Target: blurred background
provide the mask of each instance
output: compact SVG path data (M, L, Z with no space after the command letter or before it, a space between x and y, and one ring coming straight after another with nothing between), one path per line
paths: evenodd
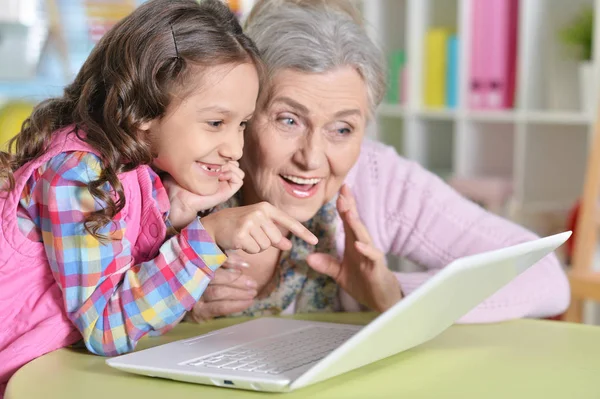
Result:
M369 131L372 138L393 145L401 155L417 161L441 177L463 194L490 210L516 221L543 235L574 228L577 207L583 191L589 148L597 117L599 65L598 60L600 1L590 0L352 0L363 14L368 33L385 52L388 69L388 92ZM60 96L65 83L70 81L102 34L144 0L0 0L0 147L16 133L36 103L51 96ZM252 7L254 0L229 0L228 5L243 19ZM560 254L567 264L570 258L570 245ZM398 268L412 267L391 258Z

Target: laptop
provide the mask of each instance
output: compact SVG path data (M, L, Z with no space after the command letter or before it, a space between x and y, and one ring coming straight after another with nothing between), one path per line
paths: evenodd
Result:
M253 320L195 337L112 358L106 361L109 366L132 373L187 382L258 391L286 392L310 385L410 349L434 338L483 301L565 242L571 236L570 231L509 247L458 259L441 270L419 288L365 326L361 326L266 317Z

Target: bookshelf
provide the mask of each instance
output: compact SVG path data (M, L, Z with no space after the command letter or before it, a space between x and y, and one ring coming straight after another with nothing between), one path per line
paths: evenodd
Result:
M471 55L473 0L363 0L354 2L362 10L370 37L389 54L400 49L405 51L408 77L405 81L406 96L401 103L384 103L378 108L376 138L394 145L403 156L416 161L444 177L453 176L464 178L504 178L512 184L513 195L507 208L507 216L526 224L530 218L549 213L563 213L569 210L581 193L589 140L596 115L580 106L578 61L559 40L558 31L586 7L593 8L595 21L600 21L600 0L520 0L518 6L518 25L515 100L514 108L498 110L473 110L468 104ZM425 105L424 94L426 33L433 27L448 27L459 36L458 64L458 104L453 108L430 108ZM587 84L598 88L600 31L596 22L593 35L595 44L592 53L593 77ZM599 98L594 89L593 104Z

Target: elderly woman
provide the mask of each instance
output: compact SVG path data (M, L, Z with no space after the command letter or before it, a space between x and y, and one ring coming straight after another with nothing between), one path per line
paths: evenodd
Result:
M521 227L487 212L458 194L437 177L420 166L399 156L392 148L365 138L365 128L385 93L385 80L381 54L369 39L348 4L340 1L280 0L263 0L258 2L247 23L247 33L256 43L266 62L269 80L263 89L253 121L247 129L244 156L241 163L246 175L241 192L219 208L269 202L303 223L320 238L314 247L290 235L292 250L285 251L269 246L268 240L253 254L239 253L228 269L220 269L189 317L197 321L228 315L264 315L300 312L354 311L362 309L384 311L420 286L439 270L457 258L534 239L535 235ZM560 314L569 304L569 286L557 258L551 254L465 316L461 322L490 322L523 317L545 317ZM423 266L427 271L415 273L394 273L386 266L386 256L389 252ZM257 227L255 237L267 235Z

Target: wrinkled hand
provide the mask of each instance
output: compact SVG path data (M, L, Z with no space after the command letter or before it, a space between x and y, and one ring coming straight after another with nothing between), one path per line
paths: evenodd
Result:
M312 254L308 256L307 261L310 267L317 271L333 278L339 286L360 303L376 311L383 312L392 306L402 298L401 288L396 278L387 266L384 254L373 245L370 235L365 226L359 218L355 200L349 188L345 184L341 189L336 205L343 222L345 234L345 251L341 262L337 259L327 254Z
M204 196L195 194L181 187L174 179L169 176L162 179L164 185L169 197L171 208L169 219L174 228L179 230L192 222L199 212L210 209L221 203L225 202L239 190L243 183L244 173L239 167L238 161L231 161L222 167L222 172L219 178L220 183L218 191L214 195Z
M234 253L228 253L228 259L215 273L213 280L211 281L200 299L186 316L186 320L199 323L210 320L216 317L225 316L243 311L251 306L257 294L257 282L250 277L243 274L243 269L250 267L243 259Z
M318 241L317 237L298 221L267 202L262 202L257 204L246 206L224 209L206 216L201 219L204 228L219 246L224 250L241 250L251 254L259 253L273 246L284 251L289 250L293 244L285 237L280 229L288 231L309 243L315 245Z

